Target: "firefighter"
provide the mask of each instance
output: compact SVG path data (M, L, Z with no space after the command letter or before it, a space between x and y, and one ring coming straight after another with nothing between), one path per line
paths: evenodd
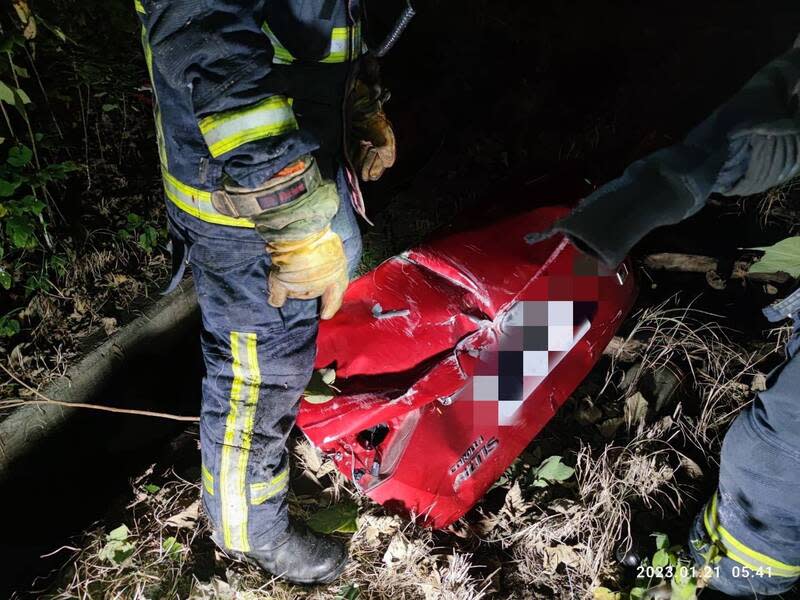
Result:
M334 540L315 535L288 519L286 498L290 467L285 443L295 419L299 399L312 373L319 318L330 319L340 306L349 277L359 261L361 242L355 214L364 212L357 179L376 180L395 160L394 134L382 108L383 97L373 65L363 66L362 9L358 0L134 0L155 101L155 123L173 255L173 289L190 264L202 316L202 343L206 372L203 382L200 427L203 505L212 524L214 542L230 553L247 557L272 574L303 584L330 582L345 568L346 549Z
M598 189L553 229L567 234L578 246L612 266L618 264L635 243L655 227L679 222L700 210L712 192L729 196L759 193L794 178L800 170L800 114L797 109L800 86L800 44L759 71L740 91L689 134L683 143L664 149L631 165L620 178ZM768 376L768 388L737 416L724 439L718 488L695 520L689 547L698 568L708 565L709 586L731 596L758 596L784 593L800 579L800 343L800 290L764 310L769 321L794 320L793 334L786 348L786 361Z

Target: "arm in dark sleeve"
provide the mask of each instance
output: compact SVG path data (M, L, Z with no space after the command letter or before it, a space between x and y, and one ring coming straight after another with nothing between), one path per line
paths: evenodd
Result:
M703 207L712 192L728 195L742 195L760 192L791 179L800 171L800 119L797 106L797 90L800 83L800 48L795 48L763 68L734 96L688 134L682 143L663 149L629 166L621 177L606 184L584 199L572 213L557 223L553 231L564 233L583 250L598 257L611 266L619 264L634 245L656 227L677 223L693 215Z
M255 188L291 162L317 148L315 140L299 127L280 77L272 68L273 49L261 28L262 2L250 0L170 0L156 3L148 11L148 40L155 64L169 85L177 89L188 88L195 119L212 157L223 161L225 171L240 187Z

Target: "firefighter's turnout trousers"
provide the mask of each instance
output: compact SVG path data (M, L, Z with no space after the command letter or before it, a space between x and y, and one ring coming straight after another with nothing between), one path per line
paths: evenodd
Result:
M342 201L331 227L342 239L352 271L359 259L361 244L353 208L364 211L358 187L345 165L343 108L362 52L360 4L355 0L133 0L139 18L145 57L152 81L156 131L173 249L173 288L187 264L191 266L202 315L202 345L206 367L200 423L204 505L212 523L215 541L227 549L244 552L267 545L287 527L286 495L288 476L285 443L313 366L318 319L318 300L288 300L280 310L267 305L270 258L251 221L217 212L211 194L231 182L235 187L256 188L302 155L313 154L323 177L335 181Z
M800 353L800 289L788 298L766 309L765 314L773 321L794 318L793 334L788 344L786 361L768 376L768 389L758 395L753 404L737 417L724 438L718 490L696 518L689 545L699 565L708 562L713 571L712 587L732 596L760 597L785 592L800 578Z

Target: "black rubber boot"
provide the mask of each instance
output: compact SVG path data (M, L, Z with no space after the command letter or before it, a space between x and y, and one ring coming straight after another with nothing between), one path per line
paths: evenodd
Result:
M290 525L287 531L270 547L252 550L245 556L271 574L297 584L322 584L331 582L343 572L348 557L345 546L329 537L317 535L300 526Z

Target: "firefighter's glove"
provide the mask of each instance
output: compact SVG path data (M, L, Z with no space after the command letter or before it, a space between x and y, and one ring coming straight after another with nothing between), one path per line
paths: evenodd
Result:
M383 109L383 94L381 90L357 80L349 97L348 108L349 129L348 138L348 148L350 160L363 181L374 181L380 178L385 170L393 166L396 158L396 148L395 137L392 126Z
M272 260L272 267L269 277L269 304L275 307L281 307L287 298L310 299L321 297L321 308L320 315L322 319L330 319L339 309L348 284L347 263L341 239L329 226L305 238L293 241L287 240L268 243L267 248Z
M324 181L311 193L252 217L256 229L266 242L266 250L271 255L272 265L269 277L269 304L275 307L282 307L287 298L307 300L321 297L321 319L330 319L341 305L344 292L348 284L347 263L342 242L339 236L331 230L330 224L339 207L339 198L334 182Z

